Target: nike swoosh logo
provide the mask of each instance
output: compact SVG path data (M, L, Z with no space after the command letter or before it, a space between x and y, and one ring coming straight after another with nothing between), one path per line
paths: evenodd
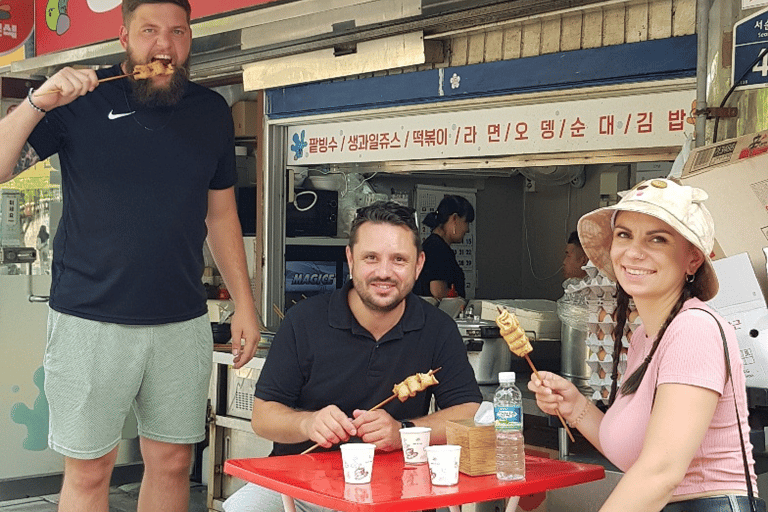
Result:
M116 114L111 111L110 111L108 115L108 119L111 120L117 119L122 117L129 116L135 113L135 111L134 111L123 113Z

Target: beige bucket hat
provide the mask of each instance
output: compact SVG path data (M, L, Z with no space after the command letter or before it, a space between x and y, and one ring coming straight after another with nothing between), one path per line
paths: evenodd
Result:
M609 255L613 234L613 223L617 211L629 211L647 214L664 221L700 250L706 258L697 274L694 284L699 298L705 301L710 300L718 293L719 283L710 258L714 244L714 222L710 213L703 203L709 196L703 189L681 185L674 181L666 179L653 179L642 182L629 191L618 193L622 198L617 204L598 209L581 217L577 227L580 240L584 251L595 266L612 280L617 281Z

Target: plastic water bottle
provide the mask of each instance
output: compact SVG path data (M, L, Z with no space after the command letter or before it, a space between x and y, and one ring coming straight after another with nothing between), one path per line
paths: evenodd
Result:
M498 480L517 480L525 478L525 461L523 431L522 397L520 391L515 385L515 372L499 372L499 379L500 386L496 391L493 399L495 419L496 445L496 472Z

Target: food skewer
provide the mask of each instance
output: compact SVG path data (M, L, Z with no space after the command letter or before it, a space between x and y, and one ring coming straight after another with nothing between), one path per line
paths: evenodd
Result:
M280 319L281 320L283 320L285 315L284 314L278 307L277 305L273 304L272 306L274 311Z
M105 78L99 80L98 83L100 83L132 76L136 79L147 79L156 76L173 74L174 68L172 64L161 61L153 61L148 64L139 64L135 66L133 72ZM35 92L34 97L63 92L61 88L55 88L44 92Z
M499 314L496 319L496 323L499 327L502 336L507 343L511 351L519 357L524 357L538 380L543 381L528 354L533 350L529 340L519 323L516 317L507 310L497 307ZM575 442L573 435L560 413L556 408L556 413L567 433L571 441Z
M424 390L430 386L438 383L437 379L433 375L442 368L438 367L437 369L431 370L426 374L422 374L418 373L408 377L403 381L397 384L393 388L393 394L367 411L372 411L380 408L387 404L396 398L403 402L420 391ZM318 447L319 442L300 453L305 455Z

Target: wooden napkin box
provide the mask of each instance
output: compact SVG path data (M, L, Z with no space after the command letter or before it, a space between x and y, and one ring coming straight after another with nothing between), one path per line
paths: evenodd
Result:
M460 472L472 476L495 474L496 470L495 453L495 432L494 425L476 425L473 419L446 421L446 432L447 444L461 445L460 464L459 468Z

